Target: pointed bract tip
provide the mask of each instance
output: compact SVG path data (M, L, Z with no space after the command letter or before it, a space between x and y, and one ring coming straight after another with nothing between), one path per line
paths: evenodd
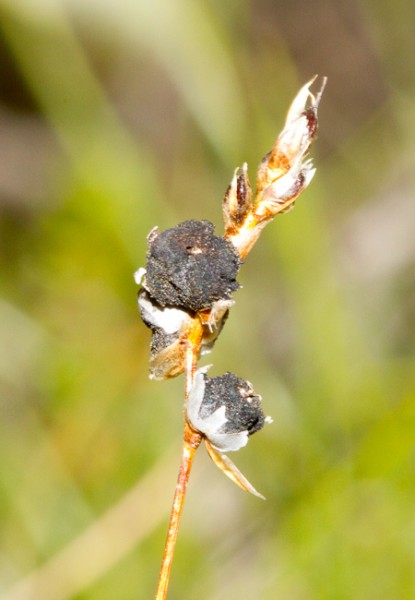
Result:
M207 451L210 457L219 469L230 479L243 490L263 500L267 500L264 496L258 492L230 459L227 455L223 454L213 447L211 443L205 437L205 443Z
M323 75L320 89L315 96L310 90L311 87L319 77L318 75L314 75L306 84L302 86L293 101L288 111L286 119L286 126L288 125L298 118L307 109L307 105L317 110L327 82L327 77Z
M241 225L247 216L252 206L252 191L247 172L247 163L245 162L242 166L235 169L232 180L226 192L223 205L223 211L225 226L225 231L229 232L237 230Z
M318 107L319 104L324 91L327 84L328 79L327 76L323 76L322 79L322 81L319 92L316 94L314 104L315 107Z

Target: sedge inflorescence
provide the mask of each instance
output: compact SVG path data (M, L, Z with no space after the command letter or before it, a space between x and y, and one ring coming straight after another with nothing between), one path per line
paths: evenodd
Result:
M311 181L315 173L308 151L316 136L318 123L317 111L325 83L325 78L316 96L309 90L315 78L301 88L289 109L284 127L270 152L263 158L257 171L256 192L254 198L248 176L246 164L236 170L223 201L224 236L215 236L213 224L205 220L188 220L162 232L155 228L149 233L146 266L135 273L136 282L141 286L138 296L138 304L142 319L152 332L150 363L150 378L161 380L186 372L186 392L185 414L187 424L204 438L209 454L221 469L244 489L259 495L224 454L244 447L250 436L272 420L265 417L260 405L261 397L255 393L249 382L230 372L210 379L206 374L206 369L194 369L199 356L210 351L223 327L230 309L234 303L233 294L240 287L236 279L240 267L264 228L277 214L287 212ZM194 339L196 330L202 330L195 343ZM189 348L193 354L189 363Z

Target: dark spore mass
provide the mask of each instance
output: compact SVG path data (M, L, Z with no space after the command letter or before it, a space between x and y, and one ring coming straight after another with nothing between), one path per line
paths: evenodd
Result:
M264 426L265 420L264 414L260 406L261 398L259 395L255 394L250 383L230 372L228 372L223 375L212 378L205 377L205 388L204 399L200 411L200 417L206 417L216 411L220 406L225 405L225 413L227 421L223 426L223 433L238 433L246 430L250 435L260 430Z
M239 288L236 278L241 262L237 252L229 241L222 237L214 236L214 225L208 221L188 220L159 234L150 242L147 255L146 276L146 287L153 298L162 306L176 307L195 312L204 309L211 308L215 300L230 299L232 293Z

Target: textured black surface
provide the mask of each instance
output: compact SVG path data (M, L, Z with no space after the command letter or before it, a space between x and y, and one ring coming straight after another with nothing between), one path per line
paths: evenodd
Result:
M241 261L236 251L228 240L214 235L214 225L208 221L189 220L159 234L150 242L147 255L146 276L146 287L153 298L162 306L176 307L192 311L210 308L215 301L230 298L232 293L239 288L236 278Z
M205 418L223 405L226 407L226 416L228 420L223 427L222 433L236 433L248 430L249 436L262 428L265 421L265 417L260 407L261 397L255 394L250 383L232 373L228 372L223 375L212 378L205 376L205 392L203 401L200 411L200 417Z
M151 327L152 331L152 337L150 347L151 354L154 355L163 350L172 344L178 339L178 333L170 334L166 334L161 328Z

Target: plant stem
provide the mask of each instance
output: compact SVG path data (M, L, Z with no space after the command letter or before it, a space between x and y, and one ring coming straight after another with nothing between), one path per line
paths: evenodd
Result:
M202 440L202 434L196 431L185 421L181 463L171 512L169 525L159 577L155 600L165 600L167 595L169 581L174 552L178 534L179 526L184 504L185 496L195 453ZM185 375L185 401L187 401L193 381L203 333L203 326L199 318L195 316L186 334Z
M162 600L166 599L172 563L178 532L180 520L183 508L186 491L195 453L200 444L202 438L201 434L191 429L189 425L185 422L184 438L183 443L181 463L175 492L173 502L168 531L158 583L155 599Z
M185 400L187 400L192 386L197 365L201 343L204 331L202 323L199 316L195 316L192 320L190 325L186 332L186 349L184 365L185 379Z

